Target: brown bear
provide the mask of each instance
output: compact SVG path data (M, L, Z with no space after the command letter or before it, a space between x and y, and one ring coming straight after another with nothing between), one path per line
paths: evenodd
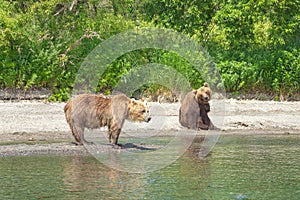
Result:
M188 93L184 99L179 110L179 121L181 125L190 129L197 129L195 130L201 129L205 130L212 129L217 129L213 124L209 118L207 114L210 110L209 100L211 99L211 95L212 93L208 83L204 83L204 85L200 88L196 90L194 90Z
M73 135L78 145L83 145L84 142L88 143L84 138L84 128L88 128L93 129L108 126L109 134L109 141L114 147L118 147L122 146L118 144L119 135L125 119L136 122L149 122L151 119L147 105L144 102L128 98L128 97L123 94L120 94L112 97L100 96L92 94L84 94L76 97L67 103L64 108L65 116L68 123L71 129Z

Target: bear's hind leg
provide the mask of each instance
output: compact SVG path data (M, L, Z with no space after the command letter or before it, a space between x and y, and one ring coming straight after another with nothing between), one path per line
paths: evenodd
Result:
M72 133L76 141L75 144L78 145L83 145L84 140L83 137L83 133L84 129L78 126L70 125Z
M204 130L208 130L209 129L209 125L204 124L204 123L201 116L199 116L198 119L198 126L197 124L198 129Z
M85 144L90 145L95 143L92 142L88 142L90 141L85 140L84 135L84 128L80 127L81 126L76 126L77 133L77 137L79 137L75 140L78 142L78 145L82 145Z

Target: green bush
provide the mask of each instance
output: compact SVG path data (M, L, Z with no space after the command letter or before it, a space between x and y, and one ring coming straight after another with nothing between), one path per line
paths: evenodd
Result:
M300 40L299 36L300 28L300 0L266 1L230 1L222 2L213 0L205 1L181 0L168 1L162 0L103 0L71 1L65 0L17 1L0 0L0 88L13 88L27 90L45 88L50 89L53 93L51 100L66 101L72 91L77 72L87 55L100 43L110 37L129 29L138 29L142 27L153 27L166 28L181 32L200 43L209 53L217 64L220 73L227 92L267 92L277 95L288 95L299 94L300 70ZM119 79L133 67L153 63L158 63L172 67L187 78L193 88L197 88L202 85L207 73L217 75L209 81L213 83L218 82L217 72L205 70L199 73L189 62L176 53L158 49L143 49L125 54L110 64L98 83L97 92L110 94ZM213 62L203 63L204 69L212 69ZM159 87L153 86L154 90Z
M227 61L219 64L218 67L220 70L221 75L222 73L222 79L224 83L226 91L232 92L237 91L244 90L248 90L254 88L256 83L255 76L256 78L256 69L251 63L232 61Z

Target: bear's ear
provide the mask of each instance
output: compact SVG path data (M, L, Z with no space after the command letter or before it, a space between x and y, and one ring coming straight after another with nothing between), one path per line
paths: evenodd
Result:
M193 90L193 94L197 95L195 94L197 94L197 90Z
M132 98L132 100L131 98L129 104L133 106L137 104L136 100Z
M207 92L210 98L212 96L212 92L209 88L209 90L207 90Z
M203 85L205 87L209 87L209 85L206 81Z
M143 97L139 100L145 104L143 105L147 105L147 101L145 97Z

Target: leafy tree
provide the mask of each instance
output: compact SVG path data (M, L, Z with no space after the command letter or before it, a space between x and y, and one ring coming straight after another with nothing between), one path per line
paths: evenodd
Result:
M300 0L228 0L224 1L214 0L199 1L185 0L90 0L83 1L73 0L25 1L21 0L0 0L0 87L27 90L35 88L48 88L53 91L52 100L68 100L78 70L85 58L96 46L109 37L130 29L137 29L141 27L155 27L171 29L185 34L197 41L208 51L216 63L223 79L226 90L230 92L247 92L251 91L267 92L275 94L277 100L280 95L288 96L300 93L299 83L300 79ZM118 80L134 66L155 62L172 67L188 78L193 87L197 88L202 84L203 80L190 63L175 53L157 49L142 49L124 55L111 63L98 85L98 91L110 93Z

